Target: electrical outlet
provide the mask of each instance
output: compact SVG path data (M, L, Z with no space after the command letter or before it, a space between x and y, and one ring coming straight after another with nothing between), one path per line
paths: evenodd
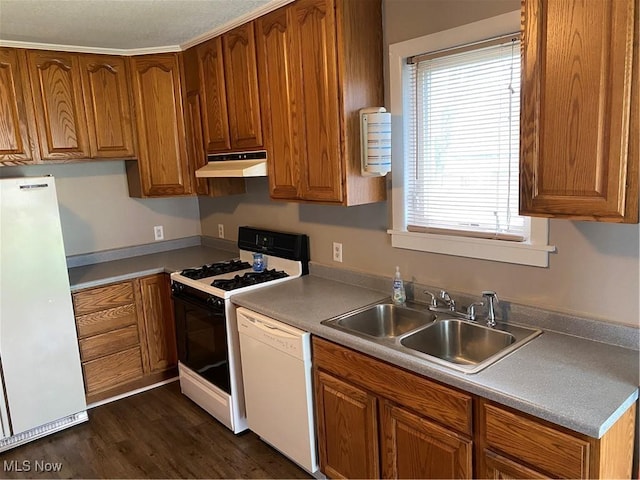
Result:
M163 226L154 226L154 237L156 241L159 241L164 239Z
M224 238L224 225L222 224L218 224L218 237L220 238Z
M333 242L333 260L337 262L341 262L343 261L342 256L342 245L341 243Z

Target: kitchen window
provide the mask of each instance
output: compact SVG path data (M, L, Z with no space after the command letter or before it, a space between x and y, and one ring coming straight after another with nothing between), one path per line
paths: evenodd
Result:
M520 50L519 33L508 34L519 29L519 11L390 46L391 109L394 120L393 181L393 227L389 232L395 247L538 266L548 266L548 253L554 249L547 245L548 221L518 215L519 112L520 96Z

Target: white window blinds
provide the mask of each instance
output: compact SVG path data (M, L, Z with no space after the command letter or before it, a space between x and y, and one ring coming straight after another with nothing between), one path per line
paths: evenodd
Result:
M525 239L526 218L518 216L519 114L520 92L520 43L517 34L477 44L409 58L410 97L407 104L409 117L406 181L407 230L412 231L451 234L520 241Z

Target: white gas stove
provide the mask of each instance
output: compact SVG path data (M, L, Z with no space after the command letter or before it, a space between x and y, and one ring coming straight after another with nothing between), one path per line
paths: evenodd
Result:
M249 227L240 227L238 236L239 258L227 261L195 267L171 274L179 363L179 373L182 392L233 431L239 433L247 428L244 401L244 396L236 315L236 309L230 300L234 295L292 280L308 273L308 239L306 235L261 230ZM262 254L263 269L255 270L253 266L255 253Z
M266 286L296 278L303 274L303 267L302 262L265 254L262 255L266 266L263 271L257 272L252 268L254 252L241 250L239 259L205 265L177 272L171 274L171 281L186 285L222 299L227 299L236 294L242 293Z

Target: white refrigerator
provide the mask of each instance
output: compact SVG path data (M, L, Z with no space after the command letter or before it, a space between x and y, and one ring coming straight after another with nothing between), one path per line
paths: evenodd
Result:
M0 451L5 450L87 420L83 380L54 178L47 176L0 179L0 372L2 391L0 395Z

